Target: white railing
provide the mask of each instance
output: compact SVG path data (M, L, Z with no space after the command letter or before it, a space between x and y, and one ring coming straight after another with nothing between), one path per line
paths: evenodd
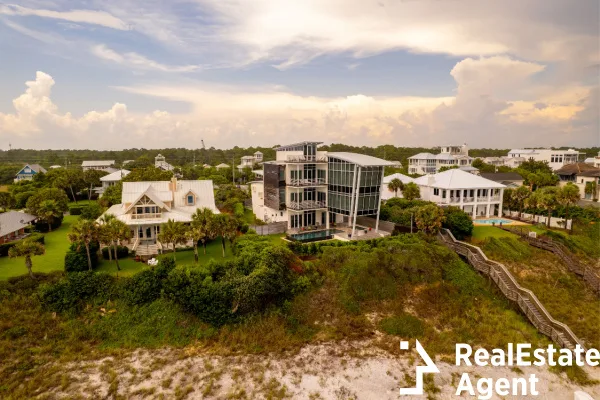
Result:
M306 200L301 202L291 201L287 204L287 208L293 210L306 210L313 209L326 208L326 205L324 201L323 201Z
M491 277L505 296L516 303L536 328L542 333L548 336L562 347L573 348L577 343L585 350L584 344L571 330L567 325L554 319L532 291L521 287L516 280L504 265L495 261L489 260L479 247L457 240L448 229L442 229L440 234L442 241L459 254L465 256L473 267Z
M139 240L140 241L139 237L137 238L136 238L131 249L132 251L136 251L139 244Z
M131 214L131 218L134 219L144 219L161 218L162 214L163 213L146 213L142 214Z
M460 198L458 197L450 197L450 203L458 203L460 202Z
M325 156L307 155L288 155L286 159L287 162L310 163L313 162L327 162L327 157Z
M475 200L475 198L473 197L464 197L463 200L463 202L474 202Z
M290 185L293 186L304 186L321 185L325 185L326 183L326 179L322 178L315 178L311 179L290 179Z

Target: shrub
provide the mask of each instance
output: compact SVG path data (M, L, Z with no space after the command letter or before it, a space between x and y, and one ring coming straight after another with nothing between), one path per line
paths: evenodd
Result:
M465 212L459 208L451 206L445 209L445 214L446 218L442 225L445 228L449 229L457 240L462 240L472 235L473 227L473 223L471 217Z
M83 206L71 206L70 208L69 206L69 211L70 215L81 215Z
M96 202L92 202L87 205L88 206L81 207L80 212L80 217L86 219L91 220L95 220L102 215L103 211L103 209L100 205L100 204Z
M38 220L35 224L35 230L39 232L47 233L49 230L48 225L49 224L45 221ZM58 218L54 218L51 223L51 226L53 231L57 229L62 225L63 218L62 216Z
M125 246L119 246L121 245L117 246L117 257L120 259L127 258L129 255L129 248ZM105 260L109 260L110 259L109 254L109 249L108 247L104 247L101 251L103 259ZM111 247L111 253L113 250L111 245Z
M393 335L410 338L417 338L423 336L425 329L423 322L420 319L409 314L402 314L400 315L386 318L379 322L379 328L383 331L391 335Z
M8 252L10 248L16 245L19 241L15 241L11 242L0 244L0 257L3 257L8 256ZM34 233L30 235L29 234L28 239L44 245L45 240L43 235L39 233Z
M82 244L72 243L65 256L65 262L64 264L65 272L77 272L88 271L89 267L88 265L87 252L85 246ZM98 255L99 243L90 243L90 253L92 266L92 270L96 268L98 264Z
M139 305L152 302L160 297L163 287L163 282L167 279L169 272L176 266L173 257L166 257L158 261L159 265L155 268L144 270L136 274L124 282L122 290L122 296L127 303L133 305Z
M41 286L38 293L41 304L50 311L61 312L78 312L84 304L90 301L95 301L101 303L105 302L116 295L116 279L110 275L105 273L96 273L87 271L85 272L76 272L69 274L57 283L53 284L45 284Z

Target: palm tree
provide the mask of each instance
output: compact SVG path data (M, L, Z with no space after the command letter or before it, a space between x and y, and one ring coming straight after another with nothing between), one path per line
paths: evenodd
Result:
M54 219L62 216L62 212L60 211L58 203L54 200L48 199L50 200L45 200L41 202L36 212L38 217L46 222L47 221L49 233L52 228L52 223Z
M406 184L402 190L403 196L406 200L412 200L417 199L421 197L420 192L419 186L413 182L410 182Z
M41 243L36 242L31 239L24 239L9 249L8 256L11 258L21 257L25 257L25 264L29 274L30 278L35 279L32 272L32 264L31 255L43 255L45 250L44 247Z
M532 192L531 193L530 189L526 186L523 185L519 187L512 191L512 198L517 204L519 208L519 218L521 218L522 213L525 203L525 202Z
M235 236L237 232L237 224L231 216L227 214L216 214L213 219L213 228L216 236L220 236L222 244L222 254L225 258L225 240L229 238L231 242Z
M539 190L541 193L540 201L540 205L547 210L548 214L547 221L547 227L550 227L551 217L553 211L558 205L558 197L559 189L556 187L549 186L551 187L546 187Z
M185 243L186 239L186 229L185 225L181 222L177 222L171 219L169 219L166 223L162 225L160 230L161 232L158 236L160 241L168 244L172 244L174 260L176 260L176 245L181 243Z
M576 204L580 198L579 188L575 185L570 182L560 189L558 193L557 198L559 204L565 207L565 229L569 216L569 210L571 206ZM571 233L573 230L573 223L571 223Z
M131 238L131 231L129 227L123 222L116 218L113 218L109 223L109 230L111 237L112 241L114 258L116 262L117 268L119 270L121 270L118 260L118 255L117 251L118 245L121 241L126 240Z
M214 239L215 235L213 222L214 214L210 209L206 208L202 208L197 210L192 216L192 221L191 225L201 231L202 235L199 234L200 240L202 242L204 255L206 255L206 245L207 241Z
M92 265L90 249L90 244L98 239L99 233L99 228L95 221L88 220L82 219L73 225L71 232L68 235L69 240L73 243L77 243L78 248L82 244L84 245L86 250L88 262L88 268L91 272L92 268Z
M99 240L102 244L106 246L108 250L109 260L112 264L112 243L113 243L111 231L110 222L116 218L113 214L106 213L99 218L100 227L99 234Z
M388 187L389 190L394 192L396 197L398 197L398 190L403 191L404 189L404 183L400 180L401 179L395 178L389 182Z

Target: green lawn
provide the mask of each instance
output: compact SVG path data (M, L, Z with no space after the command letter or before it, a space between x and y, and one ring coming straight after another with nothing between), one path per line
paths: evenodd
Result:
M44 255L36 256L32 256L33 272L49 272L64 269L64 257L70 245L67 235L72 225L78 218L77 216L65 216L62 224L57 230L50 232L45 235L45 246L46 250ZM25 274L27 273L23 257L11 259L3 256L0 260L0 279L6 279L10 277Z
M512 233L508 232L496 227L490 226L474 226L472 238L481 241L488 237L500 238L503 237L512 237L517 238L518 236Z
M222 254L221 242L220 238L207 244L206 255L203 254L203 248L199 246L199 265L205 264L212 259L217 261L234 257L231 251L230 243L226 241L226 248L225 259ZM119 276L130 276L148 267L146 263L140 262L136 262L132 257L118 261L122 270L119 272ZM176 260L178 265L187 265L191 266L195 265L193 250L187 250L176 252ZM117 274L116 263L101 259L97 270ZM157 258L173 255L172 253L168 253Z
M67 236L72 224L78 220L79 216L72 216L68 215L63 218L63 223L60 228L45 235L45 254L41 256L36 256L32 258L34 272L44 272L61 271L64 267L64 258L70 244ZM27 272L24 262L24 258L9 259L3 256L0 260L0 280L4 280L10 277L26 274ZM208 243L205 256L203 252L203 248L199 246L199 265L206 264L210 259L223 260L220 238ZM132 258L127 258L119 261L121 269L118 276L130 276L147 267L145 263L137 262ZM192 250L178 251L176 256L178 265L194 265L194 255ZM117 273L116 264L102 259L100 255L98 270L115 274ZM274 243L284 243L281 239L285 235L275 234L266 236ZM226 242L226 260L233 257L230 243ZM77 204L87 203L87 201L81 201Z

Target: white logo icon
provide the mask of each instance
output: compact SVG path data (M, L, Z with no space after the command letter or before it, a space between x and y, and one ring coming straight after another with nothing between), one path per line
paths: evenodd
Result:
M423 374L428 373L439 373L440 371L431 359L418 340L416 340L416 349L418 353L425 363L425 366L416 366L416 386L413 388L400 388L400 395L422 395L424 392L423 388L424 382ZM409 341L400 341L400 350L409 350Z

